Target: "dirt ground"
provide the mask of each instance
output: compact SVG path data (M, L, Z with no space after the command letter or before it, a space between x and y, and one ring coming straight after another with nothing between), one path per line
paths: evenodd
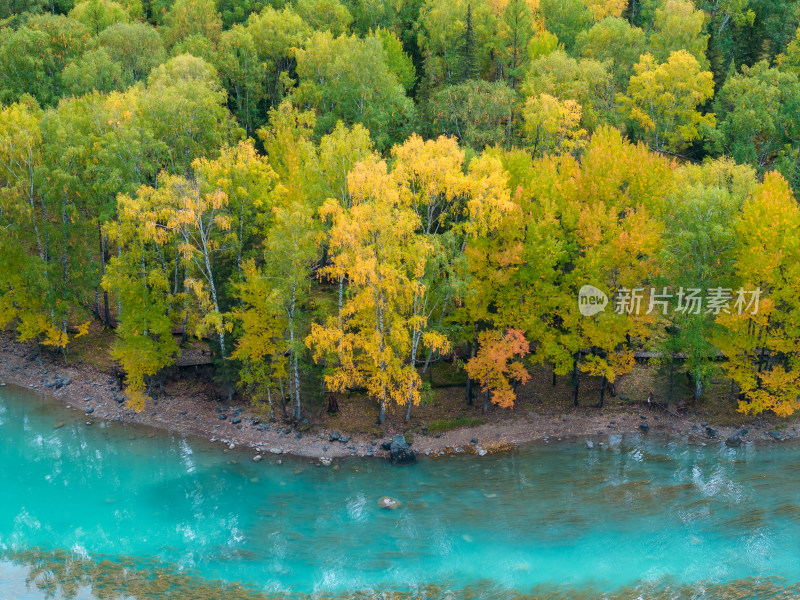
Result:
M164 393L138 413L128 409L108 353L112 335L96 326L94 331L74 343L68 355L39 352L33 345L15 342L10 335L0 334L0 385L11 384L46 394L83 413L88 422L99 419L135 422L203 437L222 444L253 448L254 454L284 453L321 458L349 456L387 456L380 444L401 432L419 456L439 456L454 453L483 453L504 451L526 443L550 443L566 439L585 438L586 442L601 444L608 434L663 435L699 444L722 444L727 437L747 428L742 440L746 443L762 441L772 443L799 437L797 419L751 418L737 411L729 380L719 377L695 405L684 373L673 375L672 403L667 400L668 378L654 366L642 364L616 382L616 396L606 393L603 408L598 408L600 379L581 376L579 407L573 407L570 377L557 377L555 387L549 369L532 369L532 380L517 390L517 401L513 410L492 406L484 414L482 393L468 406L461 372L445 362L435 365L420 405L413 407L411 421L405 422L405 407L391 408L382 427L377 422L377 405L360 395L339 397L339 413L329 415L321 398L305 407L303 423L292 423L281 415L272 422L264 406L253 406L242 398L228 404L206 368L184 368L165 381Z

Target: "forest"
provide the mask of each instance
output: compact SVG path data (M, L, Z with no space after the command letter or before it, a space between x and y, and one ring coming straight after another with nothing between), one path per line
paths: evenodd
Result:
M731 378L739 411L787 416L800 408L800 215L795 192L800 181L800 4L788 0L47 0L0 0L0 324L18 338L67 355L71 342L99 324L115 331L111 357L122 367L129 406L142 410L161 376L191 340L206 340L214 358L215 378L223 392L278 410L281 402L301 421L309 398L357 393L372 399L380 423L388 410L411 411L431 394L424 377L435 361L450 360L461 371L468 391L504 409L513 409L516 389L539 367L573 379L576 399L581 374L602 380L602 390L633 369L636 352L650 352L665 369L687 371L698 398L715 374ZM586 284L607 293L610 306L591 316L582 316L577 297ZM640 289L642 310L619 309L617 297ZM684 290L702 291L708 302L687 307ZM760 292L758 304L740 302L750 289Z

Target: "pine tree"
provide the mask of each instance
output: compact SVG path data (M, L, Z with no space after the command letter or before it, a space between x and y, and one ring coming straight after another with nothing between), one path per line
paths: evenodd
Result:
M480 73L480 69L477 61L475 32L472 19L472 7L469 3L467 10L464 35L461 53L461 77L463 81L479 78Z

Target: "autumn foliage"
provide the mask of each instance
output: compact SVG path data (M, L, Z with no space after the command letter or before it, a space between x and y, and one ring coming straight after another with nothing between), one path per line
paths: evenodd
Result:
M530 353L529 344L520 330L509 329L504 334L498 331L484 332L478 335L479 349L475 357L466 364L466 370L470 377L479 381L484 392L491 394L491 401L502 408L513 408L516 397L515 392L516 386L524 384L531 378L523 363L524 358Z
M438 393L423 382L436 364L447 363L469 390L473 380L497 407L511 408L532 367L569 379L577 402L581 376L598 378L602 390L632 370L637 350L657 355L660 368L687 371L697 400L722 373L731 378L731 399L743 412L788 415L800 409L800 215L794 190L800 185L800 4L788 0L735 2L586 0L427 0L412 3L299 0L278 8L256 0L63 0L0 3L0 324L23 340L65 353L94 321L115 331L111 355L123 370L131 407L140 409L157 394L164 375L193 341L209 349L221 395L246 397L301 423L322 394L363 394L374 402L380 423L394 410L411 413ZM761 289L759 310L667 314L647 308L652 289ZM575 299L584 284L605 290L613 304L591 317L581 315ZM644 289L643 309L635 314L613 309L616 293Z

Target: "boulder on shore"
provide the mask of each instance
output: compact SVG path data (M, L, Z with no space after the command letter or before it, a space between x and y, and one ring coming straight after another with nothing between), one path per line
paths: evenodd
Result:
M729 447L738 447L742 445L742 441L738 434L734 434L725 440L725 444Z
M416 463L416 456L406 441L404 435L397 435L393 437L390 447L390 455L392 464L403 465Z

